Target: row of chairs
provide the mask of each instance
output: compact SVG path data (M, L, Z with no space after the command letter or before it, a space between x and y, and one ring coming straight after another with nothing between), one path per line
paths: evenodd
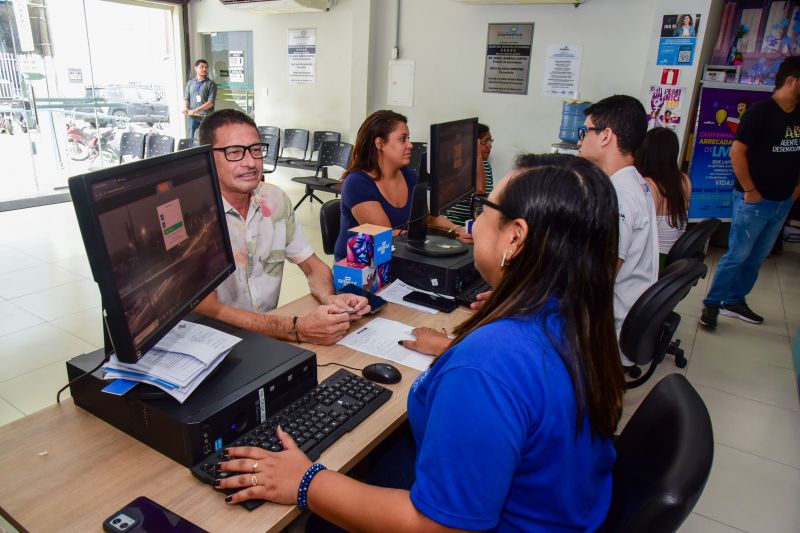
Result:
M120 140L119 161L121 163L131 160L150 158L168 154L175 151L175 139L171 136L155 134L146 134L135 132L124 132ZM180 139L178 143L178 150L189 148L197 145L197 141L193 139Z
M260 136L270 136L279 140L275 145L277 155L274 159L276 164L306 168L312 170L316 161L314 155L319 154L323 142L330 141L337 142L341 140L341 133L333 131L315 131L312 136L309 130L290 128L283 130L283 136L280 128L273 126L257 126ZM300 156L290 156L285 152L288 150Z

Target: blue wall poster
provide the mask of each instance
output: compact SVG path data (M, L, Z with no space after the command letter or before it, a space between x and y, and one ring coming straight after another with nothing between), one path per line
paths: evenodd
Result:
M683 14L677 15L663 15L658 51L657 64L671 66L690 66L693 62L697 36L700 29L700 14Z

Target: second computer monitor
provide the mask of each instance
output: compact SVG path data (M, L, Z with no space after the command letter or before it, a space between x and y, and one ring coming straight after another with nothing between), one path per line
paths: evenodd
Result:
M476 191L477 132L478 118L470 118L450 122L431 125L428 149L428 166L430 195L429 208L431 215L437 216L463 199L468 198Z

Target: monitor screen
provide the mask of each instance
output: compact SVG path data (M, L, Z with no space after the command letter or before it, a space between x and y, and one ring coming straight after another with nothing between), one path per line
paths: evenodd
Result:
M113 348L120 361L134 363L235 269L212 153L209 147L200 147L70 178L69 186L92 272L100 288L105 323Z
M428 149L429 159L428 163L430 198L430 213L436 216L463 199L475 193L477 149L477 118L470 118L451 122L431 125Z

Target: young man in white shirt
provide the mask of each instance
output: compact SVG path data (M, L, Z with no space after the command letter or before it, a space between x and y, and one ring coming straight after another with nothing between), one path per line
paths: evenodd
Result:
M347 333L351 321L359 318L370 310L366 298L349 294L335 295L333 287L331 270L315 254L300 225L296 222L291 202L286 194L274 185L262 182L263 160L268 149L261 142L256 125L252 119L240 111L226 109L210 114L200 125L200 143L212 145L224 208L236 266L236 270L196 307L196 311L239 327L279 339L327 345L333 344ZM285 259L297 264L308 279L310 291L322 305L308 315L291 317L268 313L277 306Z
M647 131L647 114L641 103L635 98L624 95L615 95L599 101L585 110L586 118L579 132L579 155L596 164L609 176L617 193L619 212L619 245L614 300L614 312L617 336L619 337L621 326L631 307L643 292L658 279L658 253L655 205L648 185L633 165L635 152L644 139ZM635 365L622 354L623 366L630 367Z

